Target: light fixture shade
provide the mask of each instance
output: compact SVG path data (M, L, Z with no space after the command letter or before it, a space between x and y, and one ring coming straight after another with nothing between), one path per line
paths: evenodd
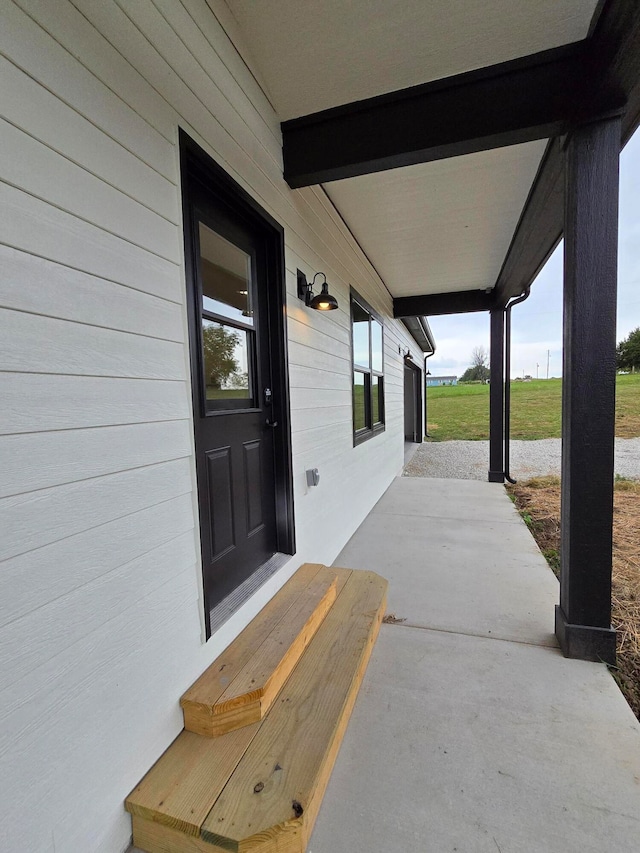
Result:
M313 297L309 304L309 307L316 310L324 310L324 311L337 309L339 307L336 298L329 293L328 289L328 285L326 281L323 284L321 293Z

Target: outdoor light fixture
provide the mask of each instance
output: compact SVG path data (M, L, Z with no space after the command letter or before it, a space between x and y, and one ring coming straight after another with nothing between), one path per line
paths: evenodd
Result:
M298 297L309 307L315 310L320 310L325 311L337 309L339 307L336 298L329 293L327 280L325 274L321 272L315 274L311 283L309 285L305 274L301 271L297 269ZM322 287L321 293L314 295L313 288L315 281L318 276L322 276L324 280Z

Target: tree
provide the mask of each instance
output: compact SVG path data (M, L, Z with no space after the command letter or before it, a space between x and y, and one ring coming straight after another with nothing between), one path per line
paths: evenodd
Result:
M471 358L472 364L472 368L483 367L487 368L489 364L489 355L487 349L482 346L478 346L473 349Z
M241 342L238 334L227 330L223 325L212 325L205 326L202 333L205 370L205 379L207 386L217 389L221 389L225 381L232 375L239 372L239 366L234 356L235 347Z
M631 332L628 337L619 343L616 350L616 369L620 371L626 371L635 372L635 370L640 370L640 327Z
M485 383L490 379L489 360L489 356L485 347L478 346L473 349L471 357L472 364L460 378L461 382L479 381Z

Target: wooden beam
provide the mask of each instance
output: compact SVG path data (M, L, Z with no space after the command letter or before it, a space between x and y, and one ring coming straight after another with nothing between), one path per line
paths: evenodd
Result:
M445 293L426 294L417 296L397 297L393 299L393 312L395 318L419 316L432 316L457 313L465 313L491 310L495 305L495 298L493 292L487 292L480 290L470 290Z
M282 123L284 175L291 188L301 187L553 136L564 132L576 105L583 102L582 92L585 77L583 41L447 78L330 109Z
M621 145L625 145L640 123L640 4L621 0L608 0L603 6L587 44L585 77L590 81L589 97L585 99L581 111L583 115L605 109L608 103L626 104L621 123ZM532 282L562 237L564 218L564 178L565 158L563 137L550 140L496 283L496 299L501 306Z

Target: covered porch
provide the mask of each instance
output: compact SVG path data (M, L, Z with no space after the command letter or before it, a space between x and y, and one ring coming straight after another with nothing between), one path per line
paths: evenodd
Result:
M388 620L383 624L308 847L312 853L331 853L336 850L472 851L476 853L627 851L636 849L640 824L637 805L640 788L640 726L604 664L565 660L554 637L553 606L559 596L558 583L501 485L475 481L397 478L336 560L335 565L374 570L389 579Z

